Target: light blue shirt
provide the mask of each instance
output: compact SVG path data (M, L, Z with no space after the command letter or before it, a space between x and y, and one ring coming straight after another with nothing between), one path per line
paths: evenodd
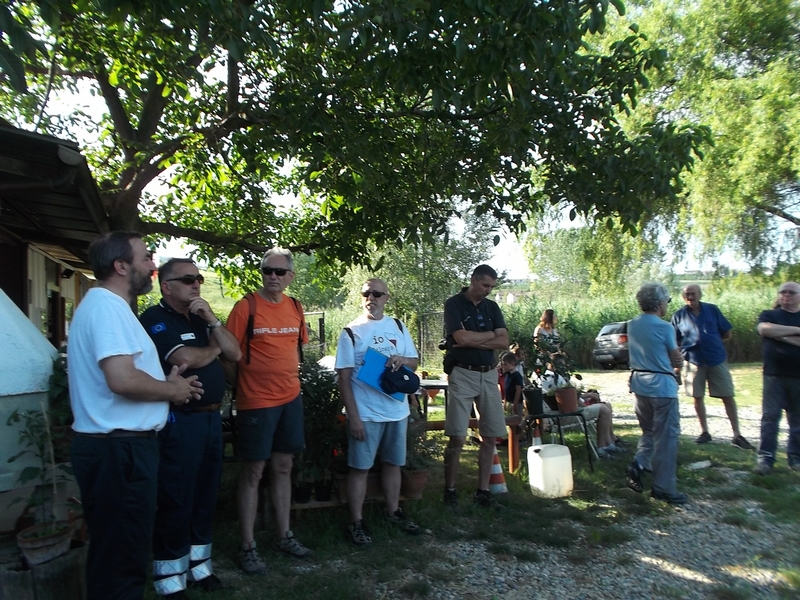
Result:
M631 391L640 395L652 397L677 397L678 386L673 374L669 352L678 348L674 328L667 322L653 314L643 313L630 321L628 325L629 351L629 363L632 371L631 382Z

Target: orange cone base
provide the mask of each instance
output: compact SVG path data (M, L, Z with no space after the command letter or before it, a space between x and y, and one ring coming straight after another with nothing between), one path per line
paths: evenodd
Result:
M501 494L508 493L508 489L505 480L503 470L496 447L494 451L492 470L491 468L489 491L493 494Z

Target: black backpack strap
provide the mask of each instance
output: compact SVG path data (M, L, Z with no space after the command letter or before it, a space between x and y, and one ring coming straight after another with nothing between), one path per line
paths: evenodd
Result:
M304 354L302 346L302 330L306 325L304 317L304 314L301 309L299 301L295 298L291 296L288 297L293 301L296 310L300 318L301 323L301 327L298 334L298 352L300 363L304 363Z
M351 328L349 327L345 327L344 330L349 336L350 337L353 344L354 346L355 344L355 340L354 335Z
M254 335L254 319L256 311L256 301L254 293L250 292L245 295L245 299L247 300L249 308L249 312L246 331L246 364L250 364L251 357L251 353L250 349L251 341Z
M402 333L404 332L404 328L402 323L399 318L394 318L394 320L398 328L400 333Z

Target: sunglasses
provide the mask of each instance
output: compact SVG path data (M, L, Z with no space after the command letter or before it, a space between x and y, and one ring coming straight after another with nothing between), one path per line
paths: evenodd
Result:
M286 275L290 270L283 268L276 268L265 266L261 268L262 274L269 276L273 274L273 273L279 277Z
M192 285L196 281L200 284L204 284L204 276L200 274L196 275L187 275L189 274L178 277L166 280L169 282L174 281L179 281L186 285Z
M380 298L384 296L384 295L388 295L388 292L376 291L370 290L365 291L361 292L361 296L367 299L370 295L374 298Z

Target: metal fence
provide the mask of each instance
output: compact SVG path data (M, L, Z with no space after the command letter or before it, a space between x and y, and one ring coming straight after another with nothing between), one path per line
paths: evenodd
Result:
M444 336L444 332L443 311L419 314L417 321L417 345L420 356L420 363L419 370L426 370L437 373L442 372L442 365L443 353L438 347L439 342Z

